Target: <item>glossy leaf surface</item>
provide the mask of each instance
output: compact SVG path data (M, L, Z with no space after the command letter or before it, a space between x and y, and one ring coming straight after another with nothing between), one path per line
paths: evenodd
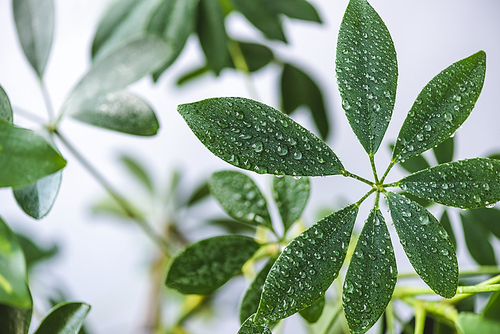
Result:
M323 142L310 132L281 112L260 102L242 98L213 98L193 103L179 105L178 110L197 137L212 153L227 162L237 167L263 174L267 173L280 175L303 176L316 176L341 174L344 169L340 161L332 150Z
M288 176L279 178L274 176L273 180L273 196L278 208L284 226L285 232L300 218L309 198L310 188L309 178L305 177L298 179Z
M477 263L481 265L496 265L497 263L495 256L494 250L489 240L488 240L490 235L481 224L474 221L470 215L465 215L461 214L460 216L464 232L465 241L470 254Z
M210 294L225 283L240 271L242 267L253 255L258 250L260 246L254 239L248 237L232 235L234 236L222 236L205 239L191 245L186 248L174 258L166 278L166 285L171 288L175 289L184 294Z
M60 304L53 308L47 316L42 321L42 322L34 334L78 334L90 309L90 305L83 303L74 303L68 303Z
M364 333L372 327L384 312L391 299L397 280L397 272L396 261L390 235L383 216L380 210L372 210L365 223L356 245L345 279L343 291L343 305L346 318L350 329L352 333Z
M475 334L479 333L484 334L496 334L500 332L500 322L488 319L483 317L482 315L468 312L461 312L458 316L457 328L459 334Z
M486 64L486 54L482 50L453 64L438 74L425 86L418 96L408 114L400 130L391 159L398 162L419 154L439 144L454 134L455 132L469 116L481 92L485 76Z
M247 319L246 320L242 325L239 330L237 334L272 334L271 330L265 324L263 325L258 324L254 323L254 317L253 315Z
M336 64L337 80L342 100L342 104L349 122L353 131L368 154L373 154L377 152L391 118L395 101L398 72L398 68L394 44L387 28L378 14L366 0L351 0L344 15L340 28L337 45Z
M446 298L450 298L454 296L456 292L458 283L458 266L454 248L446 232L433 215L420 205L396 193L388 192L386 195L392 219L401 243L410 262L417 273L428 286L436 293Z
M450 137L438 145L433 148L433 151L437 161L439 164L451 162L453 160L454 150L454 137Z
M310 324L315 323L318 321L322 314L325 306L325 297L323 296L316 301L311 305L306 308L299 311L300 316L303 318Z
M338 275L344 261L347 251L353 227L358 211L357 205L353 204L342 209L324 218L305 231L289 243L273 266L266 280L258 311L256 317L257 323L266 323L285 318L309 306L321 297Z
M269 8L278 14L283 14L291 18L321 23L321 20L315 8L308 1L304 0L267 0L265 2L268 7Z
M469 210L468 213L470 217L476 224L480 224L489 231L493 233L497 238L500 238L500 210L496 208L478 208L480 209Z
M225 67L229 59L229 54L227 51L227 37L224 20L224 14L218 0L200 0L198 6L198 17L196 30L209 67L217 74Z
M0 334L28 334L31 321L32 313L32 308L26 309L21 309L14 307L6 305L0 303Z
M57 197L62 179L62 170L55 173L44 177L27 186L19 188L14 188L13 191L14 196L18 204L25 213L35 219L40 219L46 216L51 209Z
M28 185L45 176L52 174L61 169L66 165L66 161L61 157L43 137L30 130L19 128L12 125L0 119L0 187L18 187Z
M456 240L451 224L448 214L447 210L444 210L442 215L439 221L448 234L448 235L450 238L450 240L453 245L455 250L457 249L457 244Z
M255 183L249 177L242 173L235 171L222 171L212 174L209 180L209 187L212 194L218 201L227 213L232 217L243 222L253 225L263 225L272 229L272 222L267 207L266 200Z
M0 119L2 119L12 124L13 120L13 114L10 102L8 97L6 93L3 89L1 85L0 88Z
M500 161L486 158L477 158L473 159L462 160L431 167L406 177L399 181L399 185L403 190L423 198L445 205L467 209L471 209L485 206L496 203L500 200Z
M43 77L44 72L51 48L54 30L54 5L53 0L13 0L13 13L19 39L23 50L29 62L37 74L39 78Z

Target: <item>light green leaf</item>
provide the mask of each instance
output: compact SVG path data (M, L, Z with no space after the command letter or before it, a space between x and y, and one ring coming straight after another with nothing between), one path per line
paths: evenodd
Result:
M437 161L439 164L451 162L453 160L454 150L454 137L450 137L438 145L433 148L433 151Z
M343 291L343 305L346 318L352 333L364 333L372 327L384 312L392 296L397 280L397 271L395 255L390 236L382 213L378 210L372 210L365 223L356 245L345 279Z
M175 289L184 294L209 294L226 283L230 279L240 271L242 267L254 254L259 249L260 245L253 239L245 236L227 235L202 240L189 246L176 256L173 260L167 275L166 282L167 287Z
M33 218L38 220L41 219L47 215L51 209L57 197L62 179L62 170L55 173L44 177L27 186L19 188L13 188L13 194L18 204L24 212Z
M496 208L478 208L480 209L469 210L467 214L470 214L470 218L477 224L479 223L481 225L489 231L493 233L497 238L500 238L500 210Z
M444 210L442 215L439 221L440 223L446 231L447 232L451 242L453 245L455 250L457 249L457 245L456 240L451 224L447 211L448 210Z
M352 204L324 218L312 226L297 237L286 247L273 266L267 277L256 318L256 323L266 323L285 318L309 306L322 296L338 275L345 258L354 224L358 211L358 206Z
M0 304L0 322L1 326L0 331L1 334L28 334L32 316L32 308L26 309L22 309L6 305Z
M457 161L432 167L426 169L408 176L399 181L398 184L403 190L418 196L444 205L468 209L482 207L496 203L500 200L500 161L486 158L476 158Z
M13 9L14 17L19 39L25 55L33 68L37 74L39 78L43 77L44 72L51 48L54 30L54 5L53 0L13 0Z
M281 89L283 110L286 114L290 114L300 106L303 105L309 108L321 136L325 141L328 136L330 131L328 117L325 107L322 92L315 82L303 71L289 64L284 64L281 80Z
M66 165L66 161L52 147L43 137L30 130L19 128L12 125L1 119L0 120L0 187L19 187L28 185L45 176L52 174L61 169Z
M312 324L317 322L321 316L322 315L325 304L325 298L326 297L322 296L311 305L306 308L299 311L299 313L308 323Z
M285 232L299 219L307 203L309 197L310 187L309 179L305 177L298 179L288 176L279 178L277 177L273 178L273 196L281 216Z
M6 223L0 217L0 304L11 306L20 309L27 310L32 308L32 300L26 282L26 265L23 253L15 235Z
M464 232L465 241L470 254L477 263L481 265L496 265L497 263L494 251L489 239L490 234L479 222L475 221L472 215L465 215L461 214L460 216Z
M391 118L394 106L397 85L398 69L396 54L393 41L387 28L380 16L366 0L350 0L341 24L337 45L336 66L337 80L344 110L353 131L368 154L375 154L378 149L383 138Z
M435 217L423 207L407 198L395 193L387 192L386 195L392 219L401 243L410 262L417 273L428 286L436 293L446 298L452 298L456 293L458 282L458 266L454 248L445 230L439 223Z
M0 119L2 119L6 121L11 124L12 124L13 120L13 114L11 106L10 101L6 93L3 89L1 85L0 88Z
M221 171L212 174L208 182L211 194L216 198L226 212L233 218L245 223L253 225L264 225L272 230L272 222L268 210L266 200L255 183L249 177L242 173L235 171Z
M283 14L291 18L321 23L321 20L315 8L308 1L304 0L266 0L265 3L271 10L278 14Z
M239 330L237 334L272 334L271 330L269 329L267 325L263 325L257 324L254 323L254 315L252 315L243 323Z
M482 315L473 313L465 312L461 312L458 316L458 320L457 327L459 334L475 334L479 333L484 334L498 334L500 331L500 321L496 321L485 318Z
M454 134L454 133L469 116L478 98L483 86L486 67L486 55L483 50L451 65L433 78L423 89L418 96L408 114L401 128L391 160L398 162L419 154L439 144Z
M229 54L227 51L227 36L224 23L224 14L221 6L218 0L200 0L199 3L198 8L197 33L209 67L218 75L221 70L225 67L229 59Z
M489 299L487 304L483 310L482 315L486 318L491 320L500 321L500 291L496 291L498 292L493 293Z
M50 312L42 321L42 322L34 334L78 334L91 307L89 304L72 302L73 303L65 303L55 306Z
M192 103L179 105L178 110L197 137L211 152L228 163L240 168L253 171L261 174L266 173L281 175L302 176L319 176L340 174L344 171L344 167L333 151L323 142L310 132L281 112L260 102L242 98L214 98Z
M139 160L131 155L125 153L120 156L120 160L128 170L135 178L142 185L151 193L154 193L154 186L151 177Z
M47 249L39 246L30 238L22 234L16 233L16 237L20 246L22 249L28 269L29 269L38 263L49 259L53 257L57 254L59 250L57 245L53 245L52 247Z

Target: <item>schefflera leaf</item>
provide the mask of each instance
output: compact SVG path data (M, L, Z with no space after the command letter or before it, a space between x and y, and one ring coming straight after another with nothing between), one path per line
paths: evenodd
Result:
M452 162L428 168L408 176L399 181L398 184L403 190L418 196L444 205L468 209L472 209L482 207L496 203L500 200L500 161L486 158L475 158Z
M456 293L458 282L458 265L455 251L446 231L432 214L423 207L401 195L391 192L387 192L386 196L392 219L401 243L410 262L417 273L428 286L435 292L441 296L448 298L453 297Z
M226 283L230 279L240 271L242 267L254 254L260 248L260 244L253 239L249 237L233 235L222 236L214 237L202 240L187 247L173 259L172 263L168 272L166 280L166 285L184 294L209 294Z
M42 322L34 334L77 334L80 330L84 323L84 321L91 308L88 304L76 302L72 302L68 303L63 303L56 306L49 313L42 321Z
M305 319L309 324L315 323L319 320L323 312L325 305L326 301L325 296L322 296L312 304L306 308L299 311L299 313L303 319Z
M342 104L349 122L353 131L368 154L375 154L378 149L383 138L391 118L394 106L397 85L398 69L395 47L389 32L383 21L378 14L366 0L351 0L347 8L340 28L337 45L336 64L337 80L342 100Z
M221 171L212 174L208 182L211 194L215 197L227 213L232 217L240 221L253 225L264 225L272 230L272 222L268 210L266 200L255 183L247 176L241 172L233 171Z
M262 174L266 173L280 175L303 176L320 176L341 174L345 169L336 155L323 141L281 112L271 107L259 102L243 98L227 97L225 98L213 98L188 104L179 105L178 110L188 125L202 143L214 154L225 161L237 167Z
M399 162L419 154L439 144L454 134L455 132L469 116L479 96L483 86L486 68L486 55L484 51L480 51L451 65L433 78L423 89L418 96L410 110L400 130L392 156L392 161Z
M333 281L338 275L346 255L352 231L358 211L358 206L352 204L324 218L312 226L297 237L286 247L273 266L265 282L260 304L255 321L259 323L266 323L276 321L287 317L309 306L322 297Z
M359 237L345 279L343 291L343 305L346 318L352 333L364 333L370 329L384 312L392 296L397 280L397 270L394 252L390 236L384 218L379 209L371 211Z
M299 219L308 201L310 190L310 183L308 177L303 177L299 179L288 176L283 177L277 177L273 178L273 196L278 208L284 226L285 232L291 227L293 223Z
M273 334L267 325L258 324L254 323L254 319L255 315L253 315L246 319L240 328L237 334Z

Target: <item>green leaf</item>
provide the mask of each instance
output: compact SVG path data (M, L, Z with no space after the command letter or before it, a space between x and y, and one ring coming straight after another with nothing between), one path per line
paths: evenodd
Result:
M325 107L323 96L317 84L303 71L289 64L284 64L281 80L281 89L283 110L286 114L290 114L300 106L303 105L309 108L322 138L326 140L330 131L328 117Z
M423 207L416 203L396 193L387 192L386 195L392 219L401 243L410 262L417 273L428 286L436 293L446 298L452 298L456 293L458 282L458 266L454 248L445 230L439 223L435 217Z
M478 208L480 209L469 210L468 213L471 219L477 224L479 223L481 225L489 231L493 233L497 238L500 238L500 210L493 208Z
M468 209L482 207L496 203L500 200L500 161L486 158L476 158L457 161L432 167L426 169L408 176L399 181L398 184L403 190L418 196L444 205Z
M253 225L264 225L273 230L272 223L268 210L266 200L255 183L247 176L241 172L233 171L221 171L212 174L208 182L211 194L215 197L229 216L242 222Z
M256 318L257 323L266 323L285 318L309 306L321 297L338 275L344 261L347 251L352 231L358 211L358 206L352 204L324 218L312 226L297 237L286 247L273 266L267 277Z
M308 201L310 190L310 184L309 179L305 177L298 179L288 176L279 178L277 177L273 178L273 196L278 208L283 224L285 232L299 219Z
M244 58L249 71L253 72L257 71L271 62L274 58L272 50L265 46L260 44L252 43L247 43L239 41L233 41L238 44L242 54ZM231 58L229 63L227 67L236 68Z
M196 204L206 198L210 195L210 191L209 187L208 182L203 182L203 183L199 185L197 189L192 193L186 204L186 206L192 206Z
M476 222L471 215L464 215L460 215L464 232L465 241L470 254L477 263L481 265L496 265L497 263L494 251L489 239L489 233L481 224Z
M23 253L15 235L6 223L0 217L0 304L8 305L20 309L26 310L32 308L32 300L26 282L26 265Z
M6 305L0 304L0 325L1 323L0 332L2 334L28 334L32 316L32 308L26 309L22 309Z
M209 72L210 69L205 65L202 66L197 68L196 68L185 73L178 78L176 83L179 87L198 78Z
M489 300L482 313L484 317L489 319L491 320L500 321L500 291L496 291L498 292L493 293L489 299Z
M53 257L57 254L59 250L57 245L53 245L50 249L43 248L38 245L30 238L22 234L16 233L16 237L20 246L22 249L28 269L32 267L36 264L40 262L44 261Z
M439 164L451 162L453 160L454 150L454 137L450 137L438 145L433 148L433 151L437 161Z
M13 114L11 106L10 101L6 93L3 89L1 85L0 88L0 119L2 119L6 121L11 124L12 124L13 120Z
M237 167L262 174L267 173L280 175L303 176L319 176L340 174L344 171L344 167L333 151L321 140L280 111L259 102L242 98L214 98L192 103L179 105L178 110L197 137L212 153L227 162Z
M33 218L38 220L41 219L47 215L51 209L57 197L62 179L62 170L55 173L44 177L27 186L19 188L14 188L13 191L14 196L18 204L25 213Z
M306 308L299 311L300 315L310 324L315 323L318 321L322 314L325 306L325 298L326 297L322 296L311 305Z
M73 303L66 303L60 304L53 308L47 316L42 321L42 322L34 334L77 334L83 325L85 319L91 308L89 304L72 302Z
M291 18L321 23L321 20L315 8L308 1L304 0L268 0L264 2L271 10L278 14L283 14Z
M266 2L269 0L255 0L251 1L243 0L231 0L235 8L243 14L248 20L252 24L263 33L268 39L281 41L287 43L283 29L281 20L275 12L269 9L269 8Z
M493 159L500 160L500 153L495 153L497 154L492 154L488 156L488 158Z
M54 30L54 5L53 0L13 0L13 12L18 35L23 51L29 62L37 74L39 78L43 77L44 72L51 48Z
M66 161L52 147L43 137L30 130L19 128L12 125L0 119L0 187L19 187L28 185L45 176L52 174L61 169L66 165Z
M396 54L393 41L387 28L380 16L366 0L350 0L340 27L337 45L336 66L337 80L344 110L353 131L368 154L375 154L378 149L383 138L391 118L394 106L397 85L398 69Z
M463 312L458 314L458 318L457 327L459 334L475 334L479 333L484 334L496 334L500 332L500 322L491 320L488 319L479 314L471 313L467 312Z
M419 204L424 207L428 207L433 204L433 202L426 199L421 198L410 193L404 192L400 192L400 194Z
M241 270L242 266L250 259L260 246L254 239L245 236L227 235L202 240L189 246L176 256L173 260L167 275L166 282L167 287L175 289L184 294L210 294L223 285Z
M225 230L230 233L234 234L255 233L255 229L256 230L254 225L249 225L236 220L230 219L212 219L207 221L208 224L217 226Z
M135 178L142 185L151 193L154 193L154 186L151 177L139 160L131 155L125 153L120 156L120 160L128 170Z
M382 213L374 208L369 215L360 235L346 275L343 291L343 305L346 318L352 333L364 333L372 327L384 312L392 296L397 280L397 271L395 255L390 236Z
M239 315L240 323L243 324L248 317L257 312L264 284L267 276L271 268L275 262L277 258L273 257L268 260L264 266L259 272L252 282L249 287L246 291L241 302L239 311Z
M451 65L433 78L423 89L418 96L408 114L400 130L392 156L392 160L398 162L419 154L441 143L452 135L469 116L480 94L484 81L486 66L486 55L483 50Z
M272 334L271 330L270 330L266 324L262 325L254 323L254 315L253 315L247 319L246 320L242 325L239 330L237 334Z
M451 242L453 245L455 250L457 249L457 245L456 240L451 224L447 211L448 210L444 210L442 215L439 221L440 223L446 231L447 232Z
M417 155L399 163L400 166L408 172L410 173L414 173L427 168L431 166L430 165L427 160L423 155ZM389 146L392 152L393 149L394 151L394 144L390 144Z

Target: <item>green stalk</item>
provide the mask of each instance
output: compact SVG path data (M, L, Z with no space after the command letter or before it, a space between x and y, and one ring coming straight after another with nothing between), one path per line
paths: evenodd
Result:
M230 56L234 64L236 69L239 70L245 74L245 82L248 91L251 97L256 100L259 100L259 96L255 87L252 80L249 68L238 42L232 40L228 40L227 44Z
M350 172L346 170L343 170L342 173L342 175L346 177L350 177L362 182L369 185L373 187L376 184L362 177Z

